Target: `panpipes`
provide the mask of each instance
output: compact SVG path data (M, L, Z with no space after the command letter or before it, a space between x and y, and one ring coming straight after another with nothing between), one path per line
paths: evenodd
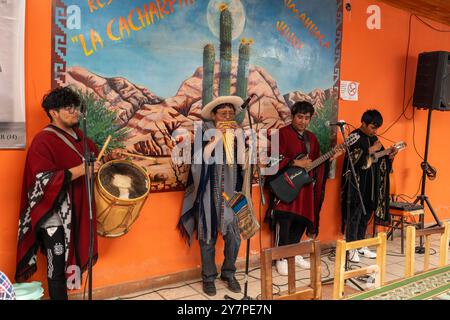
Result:
M237 126L237 123L234 121L222 121L221 124L223 143L226 157L226 161L228 165L234 164L234 141L235 135L234 130ZM234 129L232 130L226 130L228 129Z

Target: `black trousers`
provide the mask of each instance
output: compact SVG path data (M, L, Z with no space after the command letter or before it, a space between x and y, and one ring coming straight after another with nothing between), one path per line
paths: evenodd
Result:
M370 211L366 211L366 215L363 214L362 206L361 208L360 204L352 213L349 219L346 232L346 241L348 242L365 239L366 235L367 227L373 213Z
M64 237L64 230L62 226L50 227L45 229L41 229L40 235L43 246L47 256L47 275L49 295L52 300L68 300L66 279L65 274L65 260Z
M274 212L274 217L276 224L276 231L275 246L282 246L292 244L299 243L307 227L305 220L299 217L294 214L289 214L285 213L281 214L277 214L277 212Z

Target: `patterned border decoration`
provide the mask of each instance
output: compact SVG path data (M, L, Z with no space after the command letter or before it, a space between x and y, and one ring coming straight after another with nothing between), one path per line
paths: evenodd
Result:
M66 27L67 18L66 16L67 8L62 0L57 0L53 2L52 11L52 21L54 21L54 24L52 28L52 67L51 65L52 88L55 88L64 84L65 84L66 59L67 47L67 36L64 30Z
M334 70L334 77L333 92L337 98L339 91L340 74L341 62L341 53L342 41L343 19L343 0L336 0L338 7L336 14L336 29L335 48L335 52L334 57L335 61ZM335 99L335 105L336 111L338 107L338 99Z
M402 280L393 283L361 294L358 294L348 297L348 300L423 300L436 298L444 294L448 294L450 290L450 265L448 266L439 268Z

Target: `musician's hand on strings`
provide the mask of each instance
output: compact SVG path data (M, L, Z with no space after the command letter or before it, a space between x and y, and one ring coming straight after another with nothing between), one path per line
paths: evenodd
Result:
M390 153L389 158L391 160L393 160L395 156L398 152L398 149L394 147L392 147L391 150L392 153Z
M291 165L298 167L307 169L305 168L307 168L311 165L312 161L307 157L303 157L305 158L293 160L293 164Z
M380 141L378 140L370 147L369 148L369 153L372 154L378 151L382 148L382 145Z
M334 155L330 158L330 161L332 161L336 159L340 156L344 154L345 154L345 148L342 146L338 146L336 149L336 151Z

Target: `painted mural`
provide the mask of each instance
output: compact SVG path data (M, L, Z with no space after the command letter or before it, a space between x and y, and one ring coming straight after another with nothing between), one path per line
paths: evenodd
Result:
M259 129L275 130L290 123L290 108L295 101L306 100L314 104L316 114L309 128L318 136L323 153L335 143L335 132L325 126L325 120L336 120L337 109L342 17L342 0L279 0L133 0L54 0L52 70L53 86L71 85L81 93L88 109L88 135L101 147L110 133L113 137L108 149L118 149L136 156L129 159L146 168L151 178L153 192L183 190L187 179L188 165L174 165L170 158L177 141L171 135L176 129L183 128L193 132L195 121L201 121L200 112L203 105L220 95L237 95L245 99L251 95L256 95L249 106L253 124ZM248 117L242 124L248 128Z

